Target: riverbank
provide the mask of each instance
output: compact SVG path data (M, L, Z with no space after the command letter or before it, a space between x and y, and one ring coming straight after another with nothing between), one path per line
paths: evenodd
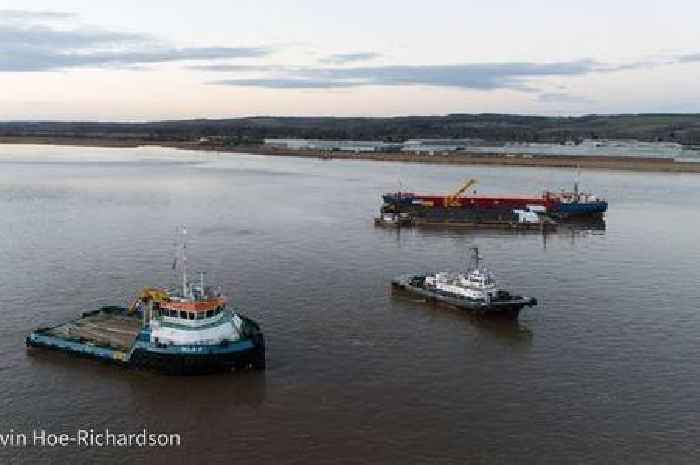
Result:
M572 168L656 172L700 173L700 163L678 162L670 158L656 158L629 156L586 156L483 153L419 154L401 152L393 153L373 153L328 152L308 150L292 151L257 145L226 146L189 141L165 141L131 138L122 139L66 137L13 137L0 137L0 144L19 144L58 145L119 148L130 148L144 146L158 146L189 150L213 151L221 153L313 158L380 161L435 164L538 167Z

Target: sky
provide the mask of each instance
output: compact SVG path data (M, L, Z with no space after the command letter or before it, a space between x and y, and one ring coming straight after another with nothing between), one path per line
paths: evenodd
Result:
M687 0L592 0L582 1L450 0L415 1L375 0L284 0L113 1L93 0L0 0L0 120L76 120L131 121L271 115L300 116L368 116L439 115L453 113L504 113L562 115L602 113L700 112L700 28L700 2Z

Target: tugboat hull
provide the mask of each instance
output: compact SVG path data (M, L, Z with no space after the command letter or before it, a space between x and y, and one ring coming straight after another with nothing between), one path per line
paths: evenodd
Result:
M265 369L265 347L260 336L261 345L247 344L243 347L227 348L217 351L204 351L200 353L194 352L195 347L189 348L190 352L181 350L176 351L149 349L135 349L129 361L129 367L134 368L151 370L171 375L190 375L205 374L252 368L258 370Z
M398 290L405 291L423 298L426 302L446 304L466 311L476 316L485 317L493 317L511 319L517 319L523 307L537 305L537 300L531 297L511 296L507 299L492 300L490 303L465 298L437 290L428 288L423 286L425 275L405 275L395 278L392 282L392 287Z

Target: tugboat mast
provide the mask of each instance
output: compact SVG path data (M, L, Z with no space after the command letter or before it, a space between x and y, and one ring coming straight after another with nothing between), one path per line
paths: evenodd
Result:
M203 271L201 271L199 272L200 276L200 298L204 299L204 275L207 273Z
M183 272L182 281L182 289L183 297L188 297L189 293L187 287L187 274L186 251L186 235L187 233L186 228L183 224L182 229L183 240L182 251Z
M469 249L471 252L471 256L472 254L471 260L473 260L474 264L474 269L479 269L479 263L480 259L478 251L478 247L470 247Z

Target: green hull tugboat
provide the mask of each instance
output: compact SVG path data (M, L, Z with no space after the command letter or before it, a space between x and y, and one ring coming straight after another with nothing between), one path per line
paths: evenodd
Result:
M28 348L46 348L135 368L146 368L170 374L194 374L246 369L264 370L266 365L264 336L257 323L227 306L227 299L219 292L204 286L204 273L200 274L199 284L190 283L187 278L185 247L183 240L181 261L183 286L179 289L148 288L143 290L129 307L106 307L82 314L81 318L57 326L37 329L25 338Z

